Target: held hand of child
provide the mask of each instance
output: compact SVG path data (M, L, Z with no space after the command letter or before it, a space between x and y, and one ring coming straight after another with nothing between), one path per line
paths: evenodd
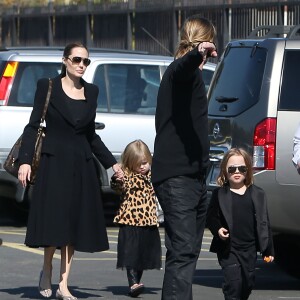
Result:
M115 173L114 176L116 180L122 181L124 176L124 173L122 169L118 163L114 165L113 164L112 168Z
M222 240L225 240L229 238L229 234L228 230L222 227L223 228L220 228L218 232L219 236Z
M264 258L263 258L265 262L269 263L274 261L274 257L272 256L264 256Z

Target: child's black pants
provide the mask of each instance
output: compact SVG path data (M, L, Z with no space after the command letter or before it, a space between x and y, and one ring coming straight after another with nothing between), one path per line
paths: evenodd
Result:
M224 279L223 283L222 288L224 294L225 300L247 300L252 291L254 287L255 279L255 265L257 258L256 247L252 247L244 251L238 251L234 249L231 250L228 256L218 255L219 262L223 272Z

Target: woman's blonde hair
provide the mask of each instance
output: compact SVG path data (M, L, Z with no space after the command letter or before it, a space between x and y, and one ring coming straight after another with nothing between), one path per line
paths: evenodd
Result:
M217 179L217 183L221 186L228 185L227 172L227 171L226 167L229 159L233 156L242 156L244 159L247 170L244 183L247 187L253 184L253 177L252 160L250 155L244 149L240 148L231 148L224 156L221 162L219 175Z
M135 140L127 145L124 151L121 156L121 163L123 168L129 172L134 172L140 165L143 160L146 160L151 166L152 162L152 158L151 153L148 147L143 141L139 140Z
M193 49L201 42L208 41L213 42L216 34L216 30L212 23L208 20L204 18L199 15L195 15L186 19L182 28L180 36L180 41L175 54L175 58L181 57L189 51Z

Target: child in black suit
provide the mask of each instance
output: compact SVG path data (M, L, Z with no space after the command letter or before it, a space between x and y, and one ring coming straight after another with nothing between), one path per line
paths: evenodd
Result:
M210 251L217 253L219 263L222 268L224 278L223 287L223 292L226 300L244 300L248 299L254 286L255 273L254 274L257 257L257 251L261 252L265 261L270 262L274 261L274 253L273 242L267 208L267 200L264 191L260 188L253 184L253 176L251 158L247 152L242 149L233 148L225 154L220 166L220 173L217 181L221 187L214 190L212 196L210 205L208 210L207 225L213 235Z

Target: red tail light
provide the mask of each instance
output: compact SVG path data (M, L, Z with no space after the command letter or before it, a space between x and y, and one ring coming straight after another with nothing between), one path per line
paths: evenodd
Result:
M253 158L253 167L256 169L260 169L275 170L275 158L276 152L275 154L276 144L276 118L267 118L257 125L254 132L254 138L253 143L254 147Z
M2 101L2 105L7 105L8 100L10 93L12 84L15 77L15 74L18 66L18 62L8 62L5 69L0 82L0 104Z

